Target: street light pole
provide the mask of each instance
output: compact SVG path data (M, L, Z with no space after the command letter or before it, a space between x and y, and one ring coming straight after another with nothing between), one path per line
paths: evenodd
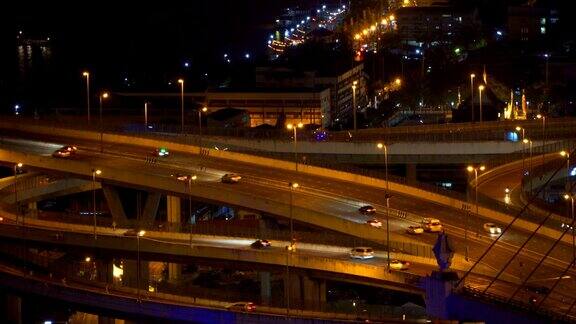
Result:
M298 171L298 158L297 139L297 128L303 128L303 123L299 122L297 125L290 123L286 126L288 130L293 130L293 134L294 142L293 140L294 146L295 166L296 171Z
M522 177L524 177L526 171L525 168L525 152L524 154L525 148L524 144L525 136L525 129L522 127L518 126L514 129L516 129L516 131L522 131L522 141L521 139L522 147L522 173L523 171Z
M198 178L197 177L196 175L190 175L188 181L189 201L189 212L190 232L190 239L189 241L191 249L192 247L192 204L192 181L194 181Z
M471 74L470 75L471 94L471 105L470 103L471 111L471 122L474 122L474 114L475 116L474 107L474 79L476 75L473 73Z
M108 98L109 96L108 92L103 92L99 97L99 118L100 138L100 153L103 153L103 133L102 116L103 104L103 100Z
M149 129L148 128L148 103L146 100L144 103L144 112L145 126L145 130Z
M475 192L475 207L476 211L475 213L477 218L479 217L478 194L478 171L483 171L486 169L483 165L478 167L468 166L467 169L468 172L474 172L475 180L474 186ZM466 217L465 228L465 245L466 243L465 252L465 258L468 262L469 256L468 233L469 222L468 217Z
M137 301L140 302L140 274L141 270L140 259L140 237L144 236L146 232L143 230L141 230L136 233L137 245Z
M570 208L572 223L571 221L570 229L572 233L572 249L573 259L572 264L574 264L576 260L576 235L574 227L575 226L575 222L574 205L574 197L571 193L568 193L564 194L564 199L568 200L569 199L571 203L571 210Z
M18 197L18 189L17 191L18 183L18 173L20 168L22 168L23 164L24 163L18 163L14 165L14 191L16 210L16 219L18 222L18 216L20 215L20 211ZM24 223L23 219L21 223Z
M84 71L82 75L86 78L86 88L87 100L87 119L90 124L91 115L90 114L90 74L88 71Z
M178 79L178 83L180 84L181 96L181 131L183 134L184 130L184 80L182 79Z
M389 207L390 209L389 201L391 197L389 188L388 171L388 150L387 145L378 142L377 147L379 149L384 149L385 165L385 173L386 189L385 193L386 205L386 231L387 253L387 263L388 269L390 272L390 246L389 215Z
M357 114L356 95L356 90L358 81L353 81L352 89L353 95L353 128L355 135L357 131Z
M484 123L483 122L483 118L482 103L482 92L485 88L484 85L481 85L478 87L479 91L479 114L480 124Z
M96 207L96 175L101 175L102 171L98 169L93 169L92 172L92 186L93 198L92 204L93 210L93 234L95 241L97 238L97 228Z
M202 133L202 115L203 111L204 113L208 111L208 109L207 107L203 107L200 109L199 107L198 111L199 129L199 139L200 145L201 147Z
M560 153L561 156L566 158L566 182L565 187L566 191L571 191L570 184L569 179L570 181L570 153L567 151L562 150Z
M532 176L532 161L533 143L532 141L528 139L524 139L523 141L525 144L529 144L529 160L528 175ZM530 181L530 194L532 195L533 186L533 182L531 179Z
M286 247L286 283L285 287L286 301L286 313L289 317L290 307L290 291L289 284L290 280L289 267L289 263L290 253L293 253L295 250L295 241L293 229L293 191L300 186L295 182L289 182L290 194L290 208L289 212L290 216L289 222L290 232L290 245Z

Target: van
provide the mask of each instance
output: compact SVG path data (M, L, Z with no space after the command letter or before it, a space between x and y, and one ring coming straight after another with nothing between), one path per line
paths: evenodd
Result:
M374 252L372 248L370 247L354 247L350 252L350 257L356 259L366 259L373 258L374 256Z

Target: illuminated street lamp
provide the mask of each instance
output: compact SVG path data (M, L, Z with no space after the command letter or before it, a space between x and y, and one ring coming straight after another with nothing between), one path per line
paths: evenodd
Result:
M523 141L524 144L528 144L529 146L529 156L528 171L528 175L532 176L532 160L533 146L533 142L530 140L526 138ZM532 194L533 185L533 181L530 181L530 194Z
M286 126L288 130L293 130L293 136L294 142L293 140L294 146L295 164L295 168L297 172L298 170L298 158L297 139L297 128L303 128L303 123L299 122L298 124L294 124L290 123Z
M86 89L87 107L87 119L89 123L91 118L90 111L90 74L88 71L84 71L82 74L82 76L86 78Z
M537 113L536 118L541 120L542 122L542 164L546 163L545 162L545 155L546 135L546 116L542 114L538 114Z
M572 233L572 243L573 259L572 264L573 262L573 265L576 260L576 239L574 226L575 226L574 202L574 196L571 194L567 193L563 196L565 200L570 200L571 204L571 210L570 208L572 223L571 221L570 229Z
M482 124L483 120L482 103L482 91L485 89L484 85L480 85L478 88L479 92L479 114L480 124Z
M192 248L192 200L192 184L193 180L195 182L197 178L197 176L195 175L191 175L189 176L188 177L188 181L189 201L189 212L190 232L190 247Z
M102 92L99 97L99 117L100 137L100 152L103 153L103 131L102 116L103 104L103 100L109 98L109 93L107 92Z
M397 86L399 87L401 85L402 81L400 78L396 78L394 82L396 85Z
M96 207L96 177L97 175L101 175L102 171L98 169L93 169L92 172L92 184L93 200L92 204L93 210L93 234L95 241L97 238L97 228Z
M199 131L199 140L201 144L202 130L202 113L206 113L208 110L208 108L204 106L204 107L198 109L198 113Z
M18 174L19 174L22 167L23 167L23 163L18 163L16 164L15 164L13 169L14 171L14 191L16 210L16 215L17 219L19 214L20 214L20 210L19 205L17 188L18 186ZM24 220L22 220L22 223L24 223Z
M356 90L358 82L359 81L353 81L352 85L353 103L353 126L354 132L356 135L357 129L357 118L356 113L357 109L356 98Z
M479 217L478 196L478 171L485 171L486 167L482 165L477 167L471 166L467 166L467 171L471 173L474 172L475 180L475 186L474 184L475 192L475 203L476 215L477 219ZM470 217L466 217L465 232L465 240L466 244L465 257L467 261L469 256L468 235L468 226L469 221L468 218Z
M136 234L137 246L137 297L138 303L140 300L140 273L141 271L140 266L141 268L140 261L140 238L144 236L147 232L143 230L139 230Z
M570 153L567 151L562 150L560 153L561 156L566 158L566 185L565 183L566 190L570 190L570 185L569 187L570 179Z
M178 79L178 81L176 81L180 84L181 96L181 131L183 134L184 130L184 79Z
M290 208L289 212L290 216L289 222L290 232L290 242L286 249L286 268L285 291L286 315L289 316L290 308L290 290L289 286L290 276L290 265L289 261L291 253L295 252L295 240L293 230L293 191L299 187L299 184L296 182L289 182L288 185L290 189Z
M144 103L144 112L145 128L147 131L148 127L148 103L146 100Z
M514 129L519 132L521 131L522 133L522 142L521 140L522 146L522 176L524 176L526 172L525 165L525 147L524 143L525 137L525 129L522 127L518 126Z
M390 232L389 231L389 201L391 197L389 189L388 172L388 146L382 143L378 143L376 147L380 150L384 149L385 165L385 173L386 189L385 193L386 205L386 220L387 254L387 265L390 272L390 240L389 236Z
M474 78L477 76L473 73L471 74L470 75L471 94L471 105L470 103L471 109L471 122L474 122L474 83Z

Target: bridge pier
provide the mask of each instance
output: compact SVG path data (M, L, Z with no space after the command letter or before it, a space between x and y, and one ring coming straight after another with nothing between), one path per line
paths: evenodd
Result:
M264 305L268 305L270 304L271 294L271 274L270 272L262 271L263 272L259 272L260 283L261 299L261 304Z
M148 192L146 199L142 216L142 221L145 223L152 223L156 218L156 217L160 203L161 195L160 193L152 192Z
M120 198L117 190L112 186L102 184L102 188L106 201L111 213L113 221L115 222L117 226L122 226L127 223L127 219L122 202Z
M3 316L0 316L0 319L4 319L7 323L22 324L22 299L18 296L6 293L0 296L0 309Z
M182 273L182 264L178 263L172 263L170 262L166 264L168 276L168 281L171 282L177 282L181 279Z
M326 284L325 280L311 278L307 275L295 274L290 273L288 287L290 299L290 308L300 309L319 310L326 301Z
M128 287L144 289L144 290L148 291L149 279L149 262L140 260L140 273L138 277L138 265L136 260L124 260L123 275L122 280L124 285Z
M108 259L100 259L96 261L96 266L98 281L112 284L114 280L113 274L114 270L113 265L113 259L106 258Z
M406 166L406 178L409 182L413 182L417 181L417 164L409 163L407 163Z
M27 207L28 217L36 219L38 216L37 202L35 201L31 202L29 202Z
M170 230L179 230L181 223L181 199L176 196L172 196L168 195L166 200L167 202L167 221L176 227Z

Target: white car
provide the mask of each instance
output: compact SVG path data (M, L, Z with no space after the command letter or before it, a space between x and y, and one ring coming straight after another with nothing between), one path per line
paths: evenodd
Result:
M410 225L406 230L407 233L412 234L420 234L424 233L424 229L422 226L418 225Z
M390 269L399 270L405 270L409 269L410 263L411 262L405 261L397 260L394 260L390 261Z
M425 231L430 232L441 232L443 229L443 227L440 221L441 220L430 218L425 218L423 221L423 226Z
M368 224L371 226L378 228L381 228L382 226L382 222L376 219L370 219L372 220L368 220L367 223Z
M373 258L374 256L374 252L372 248L370 247L356 247L350 250L350 257L356 259L366 259Z
M500 227L493 223L485 223L483 226L484 231L490 234L491 235L499 235L502 233L502 229Z

